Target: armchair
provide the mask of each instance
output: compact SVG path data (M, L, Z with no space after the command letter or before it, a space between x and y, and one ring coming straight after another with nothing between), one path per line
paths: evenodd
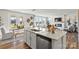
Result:
M13 38L13 33L11 32L5 32L5 29L3 28L1 28L2 36L2 40L9 39Z

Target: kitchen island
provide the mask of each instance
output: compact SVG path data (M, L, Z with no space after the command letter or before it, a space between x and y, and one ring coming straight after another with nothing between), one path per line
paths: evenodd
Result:
M25 36L24 41L27 43L25 44L29 44L27 45L34 49L65 49L66 47L66 33L67 32L63 31L57 29L56 28L55 33L51 33L47 31L36 31L29 29L31 30L25 30L24 35Z

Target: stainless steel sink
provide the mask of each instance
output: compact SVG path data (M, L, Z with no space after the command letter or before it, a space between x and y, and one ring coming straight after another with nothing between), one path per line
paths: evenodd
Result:
M37 31L38 32L42 30L34 29L30 29L33 31Z

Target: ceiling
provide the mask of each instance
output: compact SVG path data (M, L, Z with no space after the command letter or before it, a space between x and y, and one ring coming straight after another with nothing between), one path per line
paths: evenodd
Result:
M37 15L46 16L61 16L65 14L70 15L72 15L76 13L76 9L10 9L11 11L15 11L25 13Z

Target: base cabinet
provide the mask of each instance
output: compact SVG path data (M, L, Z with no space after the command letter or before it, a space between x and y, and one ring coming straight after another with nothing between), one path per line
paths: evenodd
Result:
M32 32L28 31L25 31L26 35L25 33L25 40L24 40L28 45L30 47L34 49L36 49L36 34Z
M52 49L66 49L66 35L64 36L58 40L52 40Z
M24 32L26 33L25 41L28 45L29 46L33 49L50 49L51 47L51 43L49 42L52 42L48 39L44 37L39 35L39 36L36 34L32 32L28 31Z
M27 43L26 36L27 31L24 31L24 39L25 43Z
M24 40L28 45L30 47L33 49L65 49L66 47L66 36L64 36L58 40L50 39L41 35L39 35L33 32L29 31L25 31L25 40Z
M29 47L31 45L30 41L31 41L30 35L30 31L26 31L26 42L28 45Z
M36 34L31 32L30 37L31 35L31 42L30 40L31 46L30 44L31 48L36 49Z

